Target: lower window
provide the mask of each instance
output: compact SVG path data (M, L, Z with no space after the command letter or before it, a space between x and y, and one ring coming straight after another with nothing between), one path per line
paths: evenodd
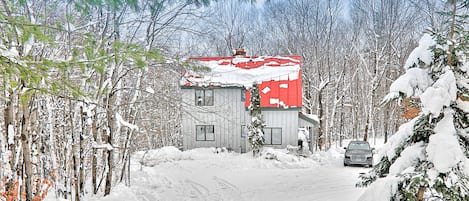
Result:
M282 143L282 129L280 128L264 128L264 144L269 145L281 145Z
M214 125L197 125L196 128L196 141L214 141L215 139L214 129Z

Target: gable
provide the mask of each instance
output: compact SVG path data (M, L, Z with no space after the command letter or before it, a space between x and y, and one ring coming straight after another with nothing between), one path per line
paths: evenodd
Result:
M238 56L236 57L214 57L190 58L191 61L195 61L196 65L207 67L210 71L197 71L186 70L181 81L181 86L192 87L207 87L211 86L224 87L242 87L247 88L251 87L253 83L258 83L261 97L261 107L278 107L283 108L298 107L302 107L301 56L262 56L258 57L252 56ZM249 91L247 90L245 107L249 106Z

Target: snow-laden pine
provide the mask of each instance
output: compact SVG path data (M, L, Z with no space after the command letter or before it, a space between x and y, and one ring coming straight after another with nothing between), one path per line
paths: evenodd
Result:
M402 125L378 154L374 169L367 174L360 176L361 180L356 186L370 186L359 200L469 200L469 75L469 43L468 17L463 15L455 15L457 9L465 9L461 13L467 12L469 3L465 2L451 4L454 10L449 13L453 23L446 33L432 32L423 35L418 47L411 53L405 65L406 73L400 77L391 85L389 94L384 98L384 103L399 98L416 98L420 100L419 104L421 111L417 117Z
M248 126L248 140L251 145L252 151L253 151L253 155L256 156L260 153L260 151L263 146L264 142L263 133L263 129L265 126L262 113L261 110L260 103L260 99L259 88L257 84L253 84L252 88L250 90L250 102L251 104L248 109L249 109L250 114L251 118L251 122Z

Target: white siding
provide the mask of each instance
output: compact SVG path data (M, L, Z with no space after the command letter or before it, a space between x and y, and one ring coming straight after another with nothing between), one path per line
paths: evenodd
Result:
M241 99L241 88L213 88L214 96L214 106L195 106L195 88L182 88L183 112L183 116L182 129L184 149L191 149L199 147L225 147L234 149L236 151L240 152L242 143L246 143L246 138L241 138L241 130L242 126L249 125L251 119ZM268 145L277 148L285 148L288 144L297 146L298 115L299 109L263 109L263 113L266 127L282 128L282 145ZM214 125L215 133L215 141L195 141L196 125ZM246 147L249 152L249 144Z
M190 88L188 89L182 89L183 95L183 116L182 129L184 148L189 149L200 147L224 147L231 148L239 152L241 144L241 122L245 122L246 110L245 112L244 102L241 101L241 88L213 88L214 96L214 106L195 106L195 89ZM215 133L215 141L195 141L195 131L196 125L214 125Z
M265 122L266 127L278 128L282 128L282 145L266 145L271 146L275 148L284 148L288 145L297 145L298 114L298 110L290 109L286 110L282 109L275 109L277 110L269 109L264 109L262 112Z

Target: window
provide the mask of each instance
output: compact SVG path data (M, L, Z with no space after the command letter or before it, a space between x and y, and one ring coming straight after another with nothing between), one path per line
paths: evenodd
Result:
M242 125L241 128L241 137L244 138L248 137L249 130L248 129L246 125Z
M195 104L198 106L213 106L213 90L209 89L196 89L195 92Z
M348 149L356 149L365 150L369 150L371 149L369 144L367 143L369 142L350 142L348 146Z
M282 129L280 128L264 128L264 144L269 145L281 145L282 143Z
M196 141L214 141L215 139L214 129L214 125L197 125L196 128Z
M245 102L246 100L246 89L242 89L241 92L241 102Z

